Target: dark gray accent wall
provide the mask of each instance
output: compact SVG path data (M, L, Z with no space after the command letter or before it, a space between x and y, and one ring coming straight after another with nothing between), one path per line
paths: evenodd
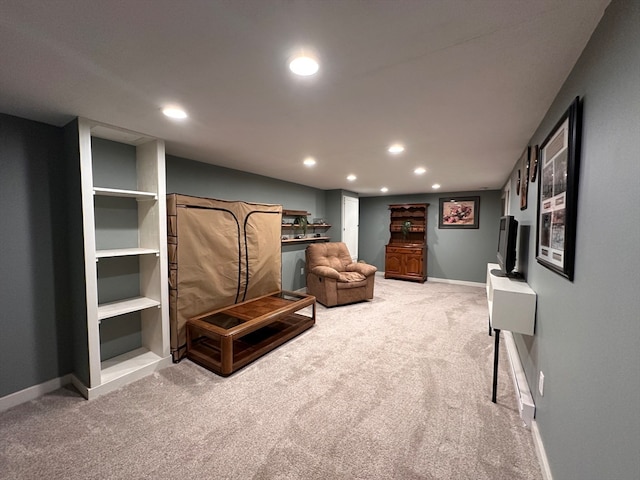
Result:
M67 203L61 129L40 123L0 114L0 205L2 205L3 219L0 235L2 275L0 279L0 349L3 355L3 365L0 369L0 397L61 376L71 371L71 339L69 317L66 241L66 223Z
M388 205L399 203L428 203L427 237L428 255L427 273L429 277L484 283L486 279L486 263L496 262L497 243L499 220L501 213L501 195L499 191L481 191L479 192L465 192L374 197L360 197L359 258L377 267L382 272L385 267L385 246L389 240L389 225L390 219ZM438 229L439 198L453 198L457 196L480 196L480 216L478 229Z
M326 221L333 226L330 231L330 235L334 241L341 241L342 237L342 202L343 190L331 190L326 192L326 202L327 206L326 213Z
M305 210L311 213L310 218L327 216L325 191L301 185L230 169L167 155L166 161L167 177L167 193L176 193L227 200L236 200L260 203L281 204L284 209ZM301 271L305 264L305 253L306 243L282 245L282 289L295 290L305 287L305 278ZM333 228L328 230L328 235L333 236Z
M541 143L577 95L583 100L583 130L579 182L575 274L573 283L538 264L535 255L538 182L530 185L527 210L519 211L518 197L514 196L516 171L511 175L512 193L511 212L528 228L527 282L538 294L535 336L514 335L536 405L536 419L554 480L587 479L639 479L640 474L640 334L640 151L638 140L640 133L640 2L633 0L613 0L584 51L530 142L532 146ZM539 371L545 372L544 397L538 393Z

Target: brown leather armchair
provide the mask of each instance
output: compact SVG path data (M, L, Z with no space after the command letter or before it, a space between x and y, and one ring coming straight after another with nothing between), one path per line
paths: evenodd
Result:
M351 258L349 251L345 243L341 242L327 242L323 243L310 244L306 249L306 271L307 293L315 296L318 302L328 307L368 300L373 298L376 267L362 262L354 263Z

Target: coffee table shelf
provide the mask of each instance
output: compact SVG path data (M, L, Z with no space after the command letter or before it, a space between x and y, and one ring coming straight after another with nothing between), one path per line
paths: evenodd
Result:
M202 314L187 321L187 358L221 375L227 376L310 328L315 324L316 304L313 296L295 292L279 291L241 303ZM310 312L299 312L310 306Z

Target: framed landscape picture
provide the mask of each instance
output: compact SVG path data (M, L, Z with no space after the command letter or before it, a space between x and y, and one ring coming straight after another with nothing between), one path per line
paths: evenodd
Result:
M537 222L536 260L542 265L573 281L575 254L576 224L581 125L581 109L579 98L577 97L541 145L539 151L538 217Z
M439 198L439 229L445 229L449 228L456 229L475 229L479 228L479 210L480 196L474 196L472 197L444 198Z

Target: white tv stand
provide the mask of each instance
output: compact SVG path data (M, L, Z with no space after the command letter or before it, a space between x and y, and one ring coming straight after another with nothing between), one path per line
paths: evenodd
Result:
M494 329L495 333L492 403L496 401L500 330L505 330L532 336L534 332L536 306L536 294L527 283L520 279L497 276L493 274L491 270L500 270L499 264L488 263L487 268L487 278L486 285L489 315L489 336ZM519 394L520 411L526 424L529 417L533 417L533 402L522 370L517 360L518 368L513 368L514 381ZM523 400L522 389L526 390L524 397L528 397ZM530 409L528 413L522 411L526 408ZM512 367L514 362L512 357Z

